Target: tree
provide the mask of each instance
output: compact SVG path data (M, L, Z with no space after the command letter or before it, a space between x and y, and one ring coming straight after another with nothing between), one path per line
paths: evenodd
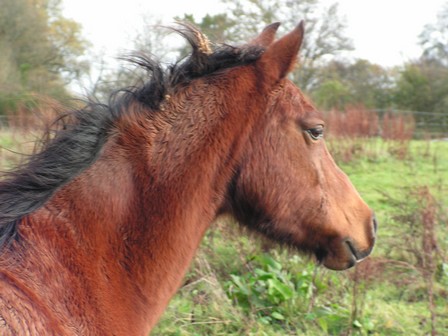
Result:
M417 111L424 111L444 114L448 115L448 3L447 1L438 14L436 22L425 25L419 37L419 42L423 49L423 53L419 59L405 65L401 72L396 84L394 102L397 107Z
M366 60L359 59L353 62L345 62L334 60L319 69L317 80L316 89L312 91L312 95L319 107L328 109L333 108L342 108L350 104L363 105L369 108L385 108L390 106L391 102L393 84L390 71L383 68Z
M441 113L448 114L448 67L444 67L436 60L421 59L415 62L407 64L401 72L396 84L394 102L397 108L419 111Z
M239 43L249 40L255 36L267 25L277 21L282 23L279 34L289 31L298 24L299 19L303 19L305 23L306 34L301 53L300 67L292 74L292 78L303 90L308 91L314 87L318 68L328 59L342 51L353 49L350 41L344 34L345 24L338 16L338 5L334 4L326 8L320 5L318 0L222 0L227 6L227 12L213 16L208 15L198 22L190 15L186 15L185 18L202 28L206 34L217 37L219 41Z
M87 42L80 35L81 29L79 24L62 16L60 6L62 0L3 0L0 15L0 61L1 68L0 75L0 93L3 97L19 93L32 92L40 94L57 96L65 94L65 84L87 70L86 65L78 61L78 56L82 55L87 46Z
M431 103L432 99L431 94L431 89L429 80L422 71L422 69L417 62L416 64L407 64L401 72L396 85L396 91L394 100L395 104L398 108L416 111L429 111L431 108Z
M438 14L436 22L425 25L419 37L419 42L423 49L423 53L419 59L405 65L400 74L396 83L394 98L394 104L396 108L425 112L431 112L431 114L421 113L415 118L420 122L427 127L431 127L432 131L437 130L442 134L446 133L448 117L448 3L447 1Z
M441 66L440 62L422 58L419 60L405 65L396 83L394 98L394 104L396 108L429 113L420 113L415 116L416 121L422 126L419 127L431 129L431 132L440 132L440 134L446 134L448 118L448 68Z
M422 58L427 59L434 60L438 60L443 66L448 66L448 3L447 1L438 14L436 22L425 25L423 30L419 37L419 42L423 49Z
M109 66L104 60L103 54L98 57L101 61L83 82L88 81L88 95L100 101L107 101L110 95L119 88L126 88L134 86L138 82L146 81L147 73L140 67L135 67L129 64L128 60L135 56L142 57L149 57L159 60L162 64L165 59L169 63L178 58L179 51L167 42L165 37L172 31L161 24L160 20L151 15L142 15L143 26L136 32L130 54L121 55L120 66Z
M231 35L233 28L236 24L235 20L230 19L228 13L222 13L214 15L207 14L202 18L200 22L196 21L193 15L189 14L185 14L183 18L179 18L179 21L189 22L195 25L200 28L203 33L210 38L210 40L216 43L225 43L235 39L235 37Z
M317 88L313 94L314 102L320 107L328 110L332 109L343 110L345 106L353 103L353 98L349 87L339 80L337 79L327 79Z

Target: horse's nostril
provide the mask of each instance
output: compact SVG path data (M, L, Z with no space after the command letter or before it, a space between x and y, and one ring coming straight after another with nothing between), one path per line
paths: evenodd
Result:
M356 262L360 262L361 261L368 256L371 252L372 248L370 248L364 251L361 251L356 248L356 245L350 240L348 239L344 241L347 246L349 250L356 261Z
M373 215L372 219L374 230L375 235L377 231L377 227L378 225L377 220L375 215Z
M358 252L350 240L345 240L345 244L346 244L348 248L351 253L355 258L356 260L360 259L358 257Z

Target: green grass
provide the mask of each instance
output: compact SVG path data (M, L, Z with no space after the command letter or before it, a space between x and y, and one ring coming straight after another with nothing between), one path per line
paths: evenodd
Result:
M376 212L379 223L378 242L372 256L357 268L343 272L333 272L316 265L312 260L245 234L232 220L223 218L214 223L204 239L183 285L173 299L152 335L308 335L425 335L431 332L428 305L428 283L421 275L421 237L423 233L420 217L426 206L421 186L427 186L437 201L437 214L436 239L440 254L434 256L436 268L432 274L436 319L436 329L439 334L448 334L448 230L447 225L448 199L448 142L413 141L404 143L383 141L377 139L331 140L329 146L337 162L350 178L364 199ZM26 152L13 138L11 134L0 132L0 146ZM0 150L0 165L9 167L17 158L10 153Z
M369 267L359 268L360 278L356 283L353 279L357 271L334 272L315 266L313 262L290 251L281 250L274 246L267 254L281 265L281 272L273 270L270 275L279 278L283 274L295 284L290 287L293 293L276 304L266 302L266 295L262 290L266 284L259 275L264 269L256 260L267 247L256 239L243 236L233 223L217 222L206 235L196 260L187 277L186 284L174 298L155 330L154 335L376 335L422 335L431 333L427 285L418 269L415 255L402 248L408 244L420 244L420 230L414 236L408 231L412 224L400 222L399 215L417 213L418 202L416 190L421 186L428 186L438 202L438 212L443 218L448 206L448 142L413 141L404 143L390 142L374 139L333 141L330 146L336 153L335 158L367 202L376 212L380 224L378 242ZM434 291L435 295L436 329L440 334L448 333L448 265L438 258L437 267L446 267L444 275L435 275ZM442 217L437 228L437 235L440 253L446 257L448 246L448 230ZM235 278L243 282L239 300L235 300L234 289L228 284ZM244 285L252 290L258 298L244 293ZM199 293L205 300L198 300ZM350 151L349 160L345 151ZM297 286L298 279L304 280Z
M406 189L418 185L427 185L431 187L432 191L445 200L448 200L448 142L436 142L414 141L410 142L407 155L403 159L399 159L391 153L397 145L386 148L383 141L370 140L370 148L375 145L376 151L365 156L361 154L348 163L339 162L340 166L347 174L365 200L377 211L392 211L383 194L399 197L404 194Z

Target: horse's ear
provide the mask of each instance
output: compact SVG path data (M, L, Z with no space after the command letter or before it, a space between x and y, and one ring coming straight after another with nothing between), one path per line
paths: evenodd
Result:
M271 45L275 38L275 35L280 25L280 22L276 22L271 24L264 28L262 32L255 38L251 41L250 40L249 44L254 45L258 45L266 48L270 45Z
M302 20L296 27L295 29L283 37L271 44L260 58L258 62L259 67L261 67L260 71L263 71L264 77L267 81L266 85L272 85L285 77L293 68L297 59L297 55L303 40L304 32L304 25Z

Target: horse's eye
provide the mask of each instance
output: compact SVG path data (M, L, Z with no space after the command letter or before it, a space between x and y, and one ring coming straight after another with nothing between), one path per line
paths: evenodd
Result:
M317 139L323 138L324 132L324 127L320 125L314 128L307 129L306 131L310 136L313 140L319 140Z

